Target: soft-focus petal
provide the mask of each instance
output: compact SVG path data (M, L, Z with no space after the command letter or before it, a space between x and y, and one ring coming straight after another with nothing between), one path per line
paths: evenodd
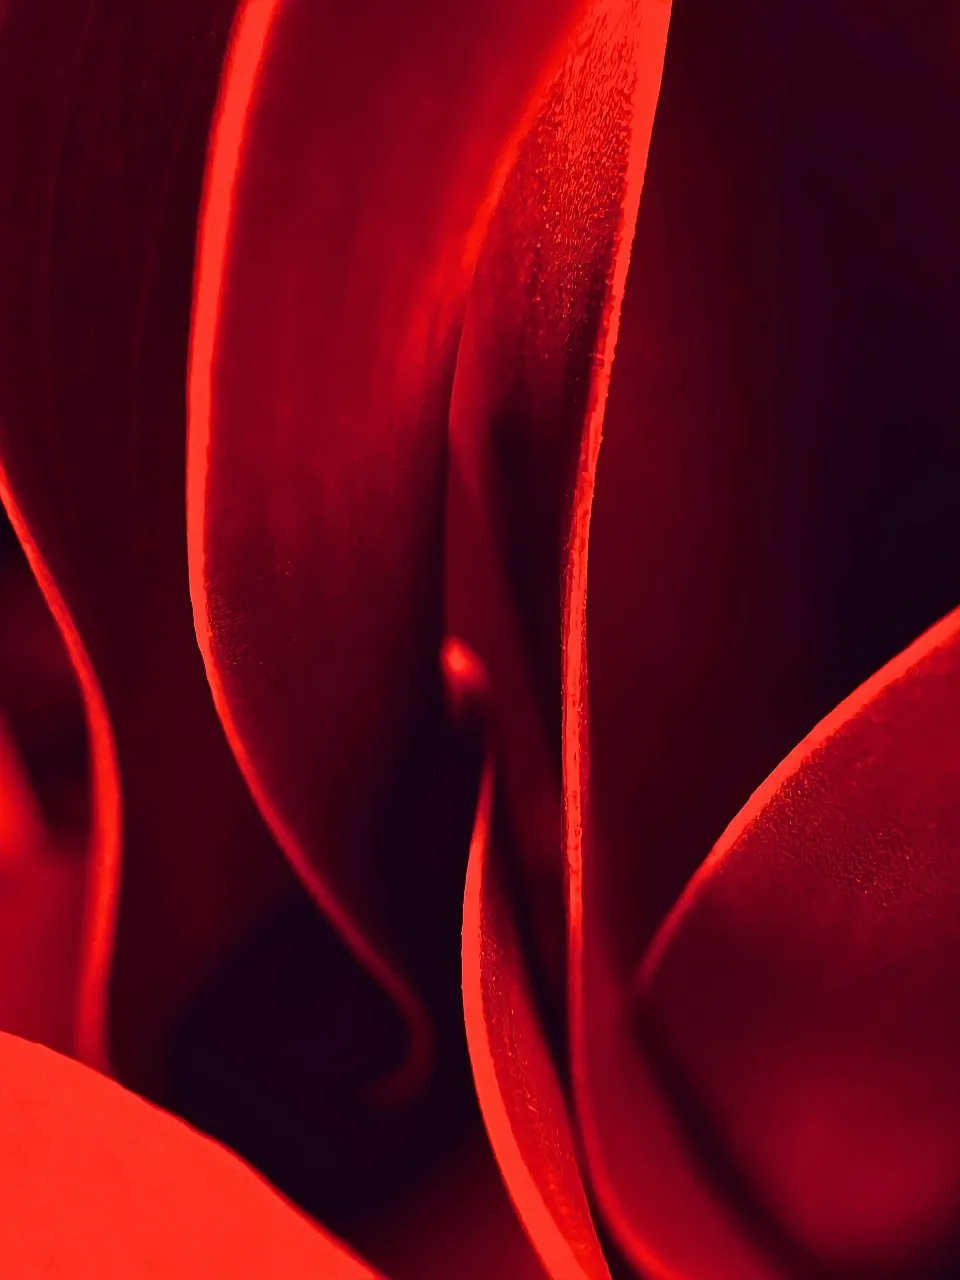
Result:
M438 715L444 456L448 399L464 298L487 219L532 99L581 0L489 0L466 6L435 0L400 5L384 0L348 6L282 0L245 5L238 24L209 164L194 317L189 478L191 585L208 674L230 739L258 801L289 857L357 954L404 1008L415 1034L407 1084L427 1065L427 1027L398 961L430 937L405 859L382 855L389 791L417 759L416 716Z
M116 924L116 963L109 995L109 1044L120 1072L148 1087L165 1027L197 983L283 884L285 871L248 797L215 715L194 637L186 577L184 492L186 358L194 245L206 136L234 0L88 0L11 0L0 23L0 279L0 493L66 639L87 702L95 796L93 859L80 1051L103 1062L104 1002Z
M960 1027L955 1016L960 979L960 614L951 615L876 675L817 727L761 787L723 836L666 925L645 966L640 996L652 1032L755 1199L794 1243L821 1266L917 1278L955 1249L960 1193Z
M960 280L960 171L953 158L960 143L960 78L949 74L953 5L886 5L687 1L673 19L654 139L638 223L604 428L590 546L591 721L594 813L614 876L607 925L629 973L690 876L754 787L823 715L960 599L960 384L955 376L960 319L951 299Z
M4 1034L0 1040L0 1273L11 1280L41 1280L68 1275L76 1280L233 1280L241 1276L282 1277L286 1280L376 1280L375 1273L296 1211L251 1170L223 1148L91 1070L46 1049Z
M628 976L660 922L723 827L760 779L832 703L807 711L809 669L816 661L808 458L841 347L827 357L845 317L819 255L819 221L809 216L801 245L775 199L774 104L765 86L783 73L759 0L734 0L723 6L691 0L673 20L645 188L639 214L604 425L590 535L589 608L592 805L609 880L604 928Z

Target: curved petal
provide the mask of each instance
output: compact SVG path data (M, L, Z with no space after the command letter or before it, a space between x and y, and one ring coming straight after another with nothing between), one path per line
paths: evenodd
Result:
M583 424L596 390L591 376L603 326L607 321L614 264L633 228L622 210L632 167L642 166L659 79L670 4L595 0L572 31L561 66L519 150L485 240L471 288L456 368L450 418L450 485L447 516L446 626L480 655L490 676L492 726L517 843L540 966L559 1002L563 988L563 908L560 815L560 662L556 641L562 604L561 567Z
M595 360L609 334L611 288L616 291L632 228L659 81L670 6L602 1L592 5L570 41L569 52L504 187L473 281L457 366L451 413L451 492L448 513L447 626L479 653L488 672L492 742L503 765L506 794L540 966L554 992L562 989L562 971L550 947L551 923L563 921L558 793L560 752L551 760L550 731L558 728L549 699L560 675L551 655L561 610L560 561L584 417L596 408ZM516 917L488 840L493 792L492 761L488 763L468 871L464 911L464 998L469 1042L480 1102L503 1175L525 1225L551 1276L608 1276L584 1193L563 1098L521 956Z
M959 80L949 73L952 6L864 5L856 0L827 6L691 0L675 17L603 436L591 537L589 619L594 780L606 861L617 866L611 925L631 973L664 916L727 822L766 774L835 703L960 600L960 394L954 374L960 329L952 299L960 277L958 168ZM647 834L637 851L637 814Z
M423 904L395 910L413 879L403 857L369 858L382 838L387 797L406 755L415 757L417 708L439 706L440 574L444 453L449 390L463 301L487 219L534 95L581 0L487 0L466 7L433 0L404 5L378 0L344 9L301 0L246 4L238 23L208 169L193 327L188 503L191 579L198 636L226 732L262 809L296 869L358 956L404 1009L414 1035L404 1084L413 1085L428 1063L428 1025L400 965L423 931Z
M82 935L79 946L68 1032L69 1044L79 1056L102 1069L108 1064L106 1003L109 969L112 958L119 883L122 811L115 741L101 688L76 625L25 521L2 464L3 452L0 443L0 500L25 554L51 614L58 627L75 673L84 705L91 760L90 837L83 873ZM45 904L36 904L41 913L49 910L53 897ZM33 993L27 993L26 1000L32 1001Z
M6 193L0 206L0 493L67 643L86 700L95 792L93 874L89 898L79 1051L102 1064L110 1051L122 1075L152 1089L163 1030L198 982L286 881L286 870L248 797L215 715L193 632L186 573L184 496L185 415L183 407L193 254L205 142L233 0L139 0L123 5L67 0L10 0L0 25L0 187ZM114 942L117 963L107 992Z
M628 981L646 945L716 836L759 780L837 698L809 710L809 671L818 659L811 540L815 425L824 415L825 389L845 356L846 298L827 284L816 253L819 224L812 214L805 228L804 259L788 273L774 249L788 235L769 192L782 163L767 138L773 108L761 88L781 70L759 28L767 24L757 0L734 0L722 7L694 0L673 21L651 155L637 226L605 419L590 532L588 625L593 805L610 885L607 929ZM646 835L638 848L638 820Z
M77 843L83 842L89 820L89 762L83 704L73 668L60 633L20 547L0 508L0 713L22 762L23 785L31 794L36 818Z
M612 267L608 300L577 476L567 567L567 592L563 628L563 720L564 814L568 879L571 1051L574 1094L592 1185L605 1220L630 1261L644 1274L680 1280L762 1280L773 1274L731 1223L706 1179L687 1154L686 1144L669 1104L627 1024L624 986L598 904L598 855L591 800L586 611L588 542L603 416L629 258L623 243ZM664 26L643 32L650 40L640 65L638 123L627 178L624 225L632 228L637 209L663 54Z
M609 1272L596 1233L580 1173L565 1100L537 1012L499 852L493 844L495 827L495 777L492 753L484 764L468 864L464 897L462 970L465 1025L475 1084L486 1128L504 1181L521 1220L549 1275L567 1280L609 1280ZM455 693L463 698L467 681L476 688L482 664L459 642L451 642L443 653ZM479 681L484 688L488 682L484 672Z
M0 1033L0 1198L4 1207L0 1238L0 1272L14 1280L70 1275L81 1280L126 1280L133 1276L225 1280L239 1275L282 1276L291 1280L376 1280L375 1273L294 1209L250 1169L223 1148L91 1070L50 1051Z
M575 777L582 781L584 1061L592 1059L597 1147L634 1254L688 1275L745 1275L776 1266L783 1245L719 1160L724 1144L691 1142L696 1119L638 1032L631 996L632 976L663 916L728 819L759 780L829 706L957 599L956 318L941 302L956 276L956 240L943 227L954 215L955 78L932 81L916 54L950 7L935 3L921 14L903 5L769 6L745 0L719 7L693 0L675 15L597 470L589 555L589 719L583 705ZM737 1256L748 1224L764 1254Z
M960 617L960 611L947 617L841 704L771 775L726 831L665 925L642 970L640 994L651 1028L757 1199L792 1241L823 1267L917 1277L955 1252L960 1185L960 1107L956 1085L960 1047L955 1011L960 978Z

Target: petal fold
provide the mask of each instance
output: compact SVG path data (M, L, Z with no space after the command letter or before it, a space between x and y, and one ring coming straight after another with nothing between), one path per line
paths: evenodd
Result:
M595 407L598 390L596 367L628 249L658 86L670 6L662 0L593 0L569 35L557 75L549 84L504 185L472 282L456 368L450 415L450 482L447 516L446 626L479 654L489 675L491 724L526 892L523 913L530 916L540 964L559 1005L563 988L560 701L560 662L557 638L562 612L562 564L584 419Z
M491 839L493 830L494 778L492 760L488 760L482 783L466 881L463 930L463 984L466 1030L478 1097L493 1150L514 1205L548 1275L559 1280L609 1280L609 1272L596 1233L582 1180L566 1103L537 1012L504 875Z
M645 1022L750 1192L810 1266L850 1274L914 1277L936 1273L955 1255L960 1183L959 1033L954 1015L960 976L960 614L954 612L928 632L842 703L782 762L731 824L667 921L640 974L639 999Z
M0 189L0 494L66 642L86 703L94 797L92 853L78 1052L148 1090L162 1090L160 1063L165 1033L186 999L283 886L288 874L246 791L216 718L193 631L186 571L184 491L186 361L194 248L205 145L234 0L110 3L99 0L10 0L0 25Z
M603 860L593 807L586 607L590 527L605 408L627 274L629 239L624 237L611 264L608 299L601 327L579 457L566 559L562 665L564 828L567 869L569 1006L573 1095L592 1188L605 1221L621 1250L641 1274L672 1280L769 1280L775 1274L720 1204L708 1179L692 1158L667 1096L641 1052L629 1019L628 982L609 931L601 884ZM624 93L618 107L630 102L635 115L623 208L623 225L632 232L639 202L663 60L667 9L651 4L639 29L634 97Z
M248 781L289 859L357 955L405 1011L414 1038L402 1082L412 1088L429 1063L429 1029L403 963L425 933L406 856L372 859L401 766L417 761L416 722L424 707L440 708L441 560L445 439L453 365L466 292L487 222L531 107L580 2L488 0L464 8L438 0L402 5L380 0L347 9L300 0L245 4L237 25L208 167L193 327L188 494L191 582L197 629L221 718Z

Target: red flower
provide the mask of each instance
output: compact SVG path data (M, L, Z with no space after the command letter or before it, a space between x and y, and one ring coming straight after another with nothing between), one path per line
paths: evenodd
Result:
M956 25L946 5L774 13L757 4L678 6L667 46L669 0L377 0L352 7L313 0L9 0L0 9L0 494L70 660L8 592L0 708L0 1028L3 1275L371 1275L368 1268L231 1154L152 1103L217 1133L388 1274L604 1277L616 1273L700 1280L938 1276L954 1260L960 1192L956 906L960 889L960 613L915 636L955 603L959 445L939 425L953 414L955 240ZM260 960L239 971L241 1026L277 1047L279 1086L239 1061L211 1087L223 1115L269 1093L270 1120L233 1131L179 1088L178 1044L197 1056L214 985L281 914L297 884L335 930L320 959L295 960L267 999L307 1038L286 1046L256 1000ZM386 1169L417 1172L451 1120L462 1032L489 1146L532 1251L498 1219L496 1187L435 1157L442 1184L404 1201ZM68 667L83 698L90 805L63 784L30 743L51 741L73 715ZM287 1124L311 1156L298 1187L263 1133ZM301 1009L292 985L304 965L324 995Z

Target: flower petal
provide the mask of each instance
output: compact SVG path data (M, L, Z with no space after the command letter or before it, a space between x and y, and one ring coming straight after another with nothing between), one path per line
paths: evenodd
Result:
M626 260L636 206L624 208L638 192L659 82L670 5L658 0L593 0L570 35L561 65L520 147L489 228L471 287L451 402L446 604L446 627L480 656L489 674L492 728L526 893L523 914L531 916L540 967L561 1004L563 977L559 652L556 640L562 609L561 563L583 425L597 391L592 371L609 317L618 264Z
M619 1197L619 1240L639 1265L673 1267L686 1276L744 1276L775 1264L742 1252L747 1228L774 1251L779 1243L717 1155L692 1141L693 1118L664 1083L632 1010L631 980L657 925L724 824L764 774L835 700L949 605L956 594L955 322L941 305L955 278L955 242L940 230L955 204L949 156L957 117L949 80L927 78L913 60L936 4L922 15L904 6L766 6L748 0L721 7L692 3L676 14L624 310L590 530L588 710L583 692L575 777L582 782L584 1072L592 1077L595 1186ZM910 504L923 509L916 539L891 555ZM880 347L874 327L893 315Z
M194 314L189 475L190 563L197 629L218 707L249 784L292 863L359 957L404 1009L415 1036L404 1084L416 1083L428 1061L428 1030L420 1004L400 974L402 953L424 932L424 905L408 901L413 875L403 859L370 858L381 839L387 796L406 757L417 753L413 730L418 708L439 708L440 576L444 452L449 391L463 302L487 219L532 99L580 0L490 0L464 7L438 0L331 7L308 0L246 4L238 25L210 159Z
M960 974L960 731L960 611L947 617L842 703L773 773L732 823L676 908L644 966L640 993L653 1032L753 1194L791 1240L820 1266L914 1277L953 1255L960 1190L960 1108L956 1086L960 1047L955 1011Z
M655 136L634 246L604 432L590 545L591 732L596 818L616 881L609 924L629 974L707 850L762 778L835 703L960 600L960 435L954 429L960 398L954 373L960 330L950 298L960 274L960 251L951 229L960 214L960 183L956 182L957 78L946 75L950 5L813 6L691 0L674 17ZM636 848L640 813L646 838Z
M611 935L608 902L611 887L608 864L596 820L587 662L587 570L589 537L607 386L601 377L581 447L567 570L567 598L563 632L565 834L568 869L570 1028L574 1096L592 1187L607 1225L629 1260L642 1274L679 1280L765 1280L774 1274L718 1202L713 1187L689 1155L685 1137L627 1019L628 973L621 970L618 940ZM626 255L617 262L613 316L607 330L599 371L607 377L625 284ZM633 351L640 372L646 372L652 340L643 332ZM632 581L632 566L620 560L619 592ZM639 171L627 203L639 199ZM636 369L625 369L628 387Z
M477 1092L493 1151L518 1214L549 1275L567 1280L609 1280L609 1272L598 1240L582 1182L563 1093L538 1016L497 849L491 846L495 778L491 758L484 771L466 881L463 929L463 988L466 1029Z
M264 830L221 735L193 634L186 575L183 475L185 444L184 391L193 251L206 136L233 0L138 0L122 5L66 0L10 0L0 26L0 188L16 195L0 204L0 494L67 643L86 700L94 792L94 844L80 1017L80 1053L103 1065L110 1053L124 1077L157 1089L159 1041L182 1002L286 881L286 870Z
M282 1276L287 1280L376 1280L375 1273L285 1202L249 1168L223 1148L91 1070L29 1042L0 1033L0 1198L5 1206L0 1236L0 1272L14 1280L70 1275L81 1280L128 1280L133 1277L204 1280L224 1280L241 1275Z

